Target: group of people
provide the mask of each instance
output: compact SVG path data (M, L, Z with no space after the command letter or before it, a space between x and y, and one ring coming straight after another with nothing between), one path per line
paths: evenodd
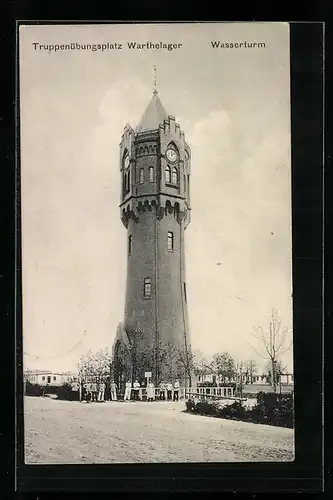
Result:
M117 395L118 389L117 385L114 381L110 383L106 383L102 380L92 379L94 380L85 382L82 387L82 392L81 401L94 402L117 401ZM178 401L180 385L178 380L176 380L173 385L171 382L161 382L156 389L152 382L148 382L146 389L147 402L151 402L157 399L161 400ZM132 399L137 400L142 399L142 387L137 379L133 384L128 380L125 385L124 400L128 401Z
M113 382L108 386L103 380L98 382L97 383L97 379L94 379L90 382L86 382L83 384L83 388L81 400L88 402L104 402L108 400L117 400L117 384Z
M149 382L147 385L147 400L148 402L152 401L156 399L156 395L161 400L168 400L179 401L179 391L180 385L177 379L174 384L162 382L159 384L157 394L156 393L156 389L153 383ZM141 386L137 379L132 385L131 381L127 381L125 387L124 401L131 400L132 396L134 400L140 400L140 390Z

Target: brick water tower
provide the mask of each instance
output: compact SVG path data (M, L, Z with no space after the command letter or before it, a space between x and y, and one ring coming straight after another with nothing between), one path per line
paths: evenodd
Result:
M120 216L127 233L127 274L124 321L119 324L113 348L114 375L121 386L130 375L121 372L124 368L123 354L126 349L129 361L134 350L151 352L160 345L172 345L178 350L188 351L190 347L188 319L185 268L184 233L190 221L190 175L191 153L183 132L173 116L167 114L155 88L152 98L135 130L126 124L120 143L120 169L121 185ZM163 361L157 357L149 360L145 369L152 371L153 380L157 383L163 378Z

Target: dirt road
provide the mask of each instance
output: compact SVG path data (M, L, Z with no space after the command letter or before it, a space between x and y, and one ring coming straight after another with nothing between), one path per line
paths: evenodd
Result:
M27 464L94 463L192 462L289 461L293 460L294 432L290 429L212 418L184 413L184 402L171 403L167 402L148 403L144 402L111 402L90 404L52 400L48 398L25 397L25 460Z

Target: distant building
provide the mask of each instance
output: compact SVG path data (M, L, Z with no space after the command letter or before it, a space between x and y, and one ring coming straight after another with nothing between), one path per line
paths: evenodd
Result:
M216 385L220 385L226 383L235 383L240 381L238 376L237 380L235 377L228 378L224 378L220 375L212 373L211 374L199 375L197 377L197 384L202 384L206 382L212 383L216 383ZM250 378L244 374L242 376L242 382L245 386L246 384L257 385L271 385L271 379L268 374L254 375ZM277 384L286 385L293 385L294 381L294 375L289 373L285 374L277 375Z
M73 372L55 372L47 370L26 370L24 373L24 380L29 382L33 384L37 384L41 386L47 386L45 385L56 386L60 386L65 383L77 380L77 374Z

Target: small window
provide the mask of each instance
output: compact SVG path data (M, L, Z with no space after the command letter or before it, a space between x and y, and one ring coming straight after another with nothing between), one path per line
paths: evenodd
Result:
M170 232L169 230L168 235L168 242L167 240L168 251L173 251L174 249L174 237L173 232Z
M139 183L142 184L144 183L144 169L142 168L140 168L139 173Z
M124 177L124 189L125 193L128 193L130 189L130 172L128 171L129 172L125 172Z
M165 171L165 182L167 183L171 183L171 170L169 166L167 164Z
M45 381L45 376L42 376L42 381Z
M53 379L53 381L56 381L56 376L54 376Z
M146 298L150 298L151 296L151 280L150 278L146 278L144 281L144 297Z
M47 379L47 383L50 383L51 381L51 376L48 376Z
M132 253L132 236L131 234L128 238L128 254L131 255Z
M173 167L172 172L172 183L177 185L178 183L178 171L176 167Z
M149 182L154 182L154 167L150 167L149 170Z

